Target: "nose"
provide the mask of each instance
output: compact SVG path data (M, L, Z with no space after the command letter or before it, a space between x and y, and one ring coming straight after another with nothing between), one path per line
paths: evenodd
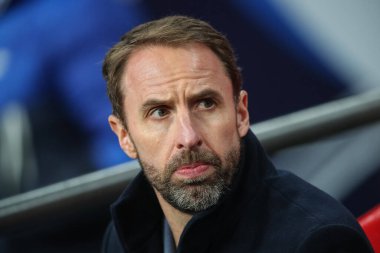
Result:
M201 145L202 141L201 136L198 131L197 124L192 120L190 115L188 114L190 113L182 113L184 114L178 116L177 121L177 130L176 147L179 149L189 149L189 150Z

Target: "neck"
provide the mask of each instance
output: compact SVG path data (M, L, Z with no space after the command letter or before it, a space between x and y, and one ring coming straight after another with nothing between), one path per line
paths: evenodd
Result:
M173 235L176 246L178 246L179 240L182 233L186 225L189 221L191 219L192 215L185 213L182 212L170 205L166 200L162 198L161 194L155 190L155 192L166 219L169 225Z

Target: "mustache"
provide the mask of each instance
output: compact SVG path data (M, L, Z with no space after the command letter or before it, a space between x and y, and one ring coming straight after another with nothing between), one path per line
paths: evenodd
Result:
M217 168L222 166L222 162L220 158L214 153L212 151L206 150L186 150L174 156L169 162L167 168L167 173L171 174L175 172L176 170L182 166L183 166L195 163L203 163L211 165Z

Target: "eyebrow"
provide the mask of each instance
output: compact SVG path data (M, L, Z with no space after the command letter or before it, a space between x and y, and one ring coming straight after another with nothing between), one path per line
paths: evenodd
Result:
M148 100L144 102L141 108L141 111L145 112L152 108L163 105L168 105L170 103L171 99L165 99L151 98L153 99L148 99Z
M210 97L214 98L217 100L221 100L222 98L221 94L215 90L213 89L208 88L194 94L192 94L188 97L188 101L191 103L203 98ZM169 105L173 102L172 101L171 99L167 99L151 98L153 99L149 99L142 104L141 110L144 112L152 108L164 105Z
M189 96L189 101L192 102L196 101L203 98L209 97L214 98L218 100L221 100L222 98L221 94L215 90L213 89L208 88L196 93Z

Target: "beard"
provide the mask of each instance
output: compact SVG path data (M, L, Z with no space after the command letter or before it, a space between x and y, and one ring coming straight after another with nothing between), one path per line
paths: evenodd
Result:
M237 170L240 157L240 147L234 146L224 156L224 161L211 151L203 149L193 150L186 150L174 156L169 162L164 171L160 173L159 169L139 158L139 161L146 177L150 183L170 205L179 210L186 213L193 214L208 209L217 204L222 197L228 190L234 175ZM192 164L193 163L204 163L214 168L213 174L189 179L176 180L172 179L173 173L179 168L184 165Z

